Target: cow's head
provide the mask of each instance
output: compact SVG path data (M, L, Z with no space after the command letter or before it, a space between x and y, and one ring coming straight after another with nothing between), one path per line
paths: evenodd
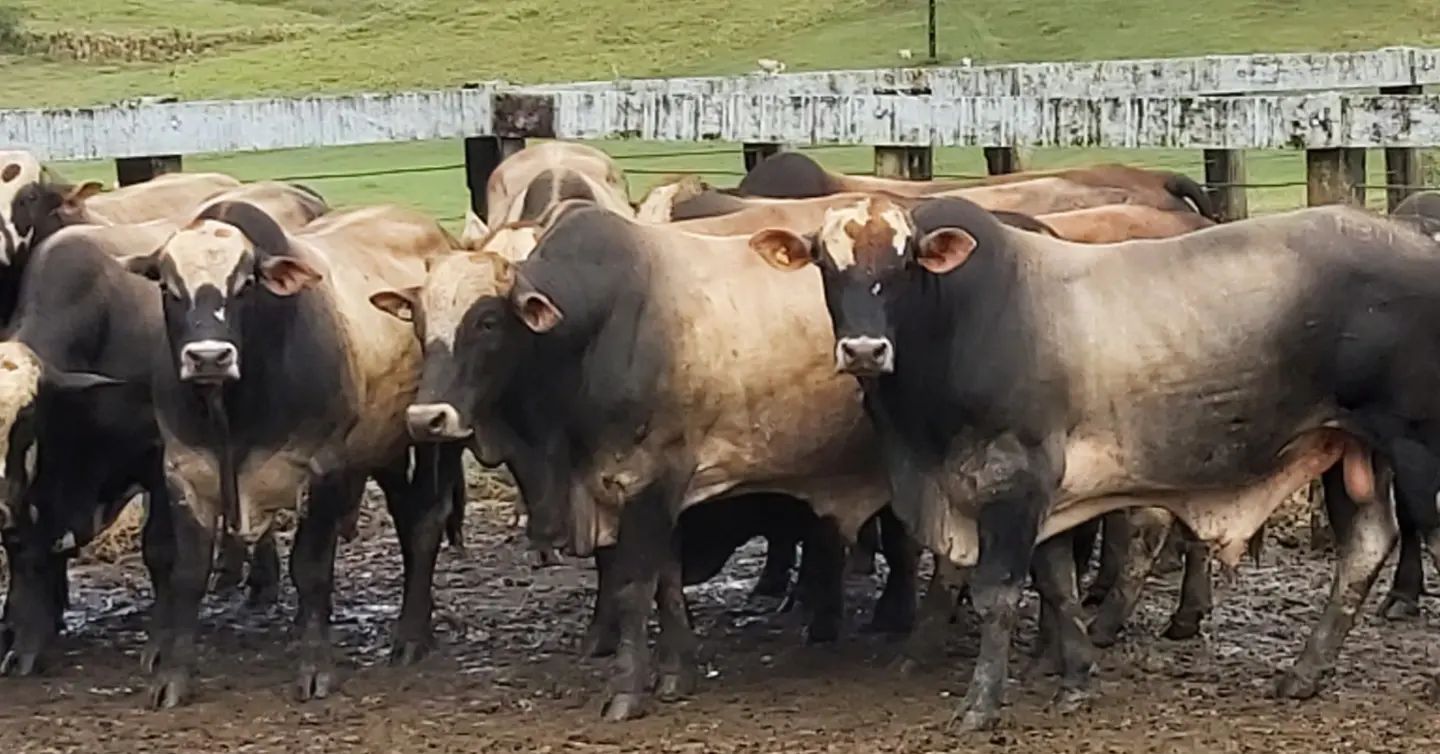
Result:
M750 246L773 266L783 270L798 270L811 263L820 267L827 304L836 336L835 356L837 370L859 376L873 376L893 372L897 355L892 306L919 275L945 275L963 265L977 245L974 236L962 228L940 228L922 235L917 232L915 221L905 209L882 197L871 197L850 206L828 210L819 232L805 237L785 229L768 229L751 236Z
M86 206L86 201L103 190L102 184L93 181L77 185L71 185L39 181L27 185L17 190L11 205L11 217L17 240L16 251L37 246L63 228L71 225L95 223Z
M536 300L534 291L527 293L513 263L503 255L490 251L456 253L432 262L422 287L398 291L382 291L370 297L374 306L412 324L424 347L424 365L419 393L408 412L408 427L412 438L422 441L472 440L482 462L494 465L504 460L504 449L489 444L483 433L476 438L475 419L488 413L488 407L495 403L511 377L511 368L520 358L532 331L547 330L559 317L553 306Z
M292 249L288 237L275 221L257 207L241 202L221 202L208 206L193 222L169 238L161 248L150 254L124 260L128 270L160 283L168 338L180 380L197 385L216 385L241 379L246 316L314 286L321 280L321 273ZM261 338L273 333L256 332Z
M17 341L0 342L0 457L3 461L4 483L0 487L0 530L17 525L24 512L16 508L34 471L35 455L37 401L43 393L75 393L102 386L124 384L119 380L93 373L63 371L48 364L26 345Z
M0 235L4 235L0 250L0 264L10 264L21 253L28 243L16 226L15 207L17 197L21 191L45 178L45 170L33 155L24 151L2 151L0 155Z

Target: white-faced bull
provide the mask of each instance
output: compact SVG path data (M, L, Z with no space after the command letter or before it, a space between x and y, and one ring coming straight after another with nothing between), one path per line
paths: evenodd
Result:
M430 643L431 576L449 498L432 487L434 457L417 450L415 478L410 477L403 417L419 375L419 350L406 328L372 308L367 298L380 287L419 285L427 258L450 251L453 242L434 222L404 209L381 207L327 215L293 236L280 228L268 214L247 203L214 203L154 253L128 260L129 269L161 284L168 368L158 371L153 395L165 444L165 474L175 511L176 545L170 624L155 632L147 658L157 671L150 703L165 707L185 701L196 658L195 631L219 520L251 542L269 530L275 511L293 508L305 497L290 567L300 600L301 653L297 691L302 699L326 696L336 685L329 636L335 546L342 521L355 515L367 475L380 483L399 533L405 562L405 594L392 658L405 663L419 657Z
M1052 536L1109 510L1137 506L1164 507L1216 548L1222 563L1237 564L1251 535L1292 492L1323 472L1328 511L1341 541L1330 601L1300 656L1277 685L1282 696L1310 697L1333 661L1397 534L1391 487L1422 489L1398 498L1418 519L1435 523L1434 460L1440 457L1440 400L1433 387L1440 379L1440 259L1431 240L1409 228L1349 207L1312 209L1217 227L1177 238L1074 249L1059 240L1003 228L990 214L964 200L936 199L903 213L878 202L835 213L815 237L768 231L751 240L781 268L820 267L834 327L837 368L860 377L888 464L897 511L920 541L959 566L970 566L973 602L983 621L981 653L962 711L968 728L996 722L1021 583L1033 554L1042 599L1067 611L1074 598L1073 562L1048 546ZM1084 692L1091 666L1079 616L1064 611L1058 639L1067 700ZM1432 555L1440 559L1440 533L1426 531Z

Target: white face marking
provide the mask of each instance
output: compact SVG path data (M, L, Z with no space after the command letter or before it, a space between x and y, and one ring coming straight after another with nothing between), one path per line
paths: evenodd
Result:
M174 264L179 279L192 295L203 285L211 285L223 292L228 293L227 281L248 252L252 252L253 248L245 236L232 226L213 220L204 220L178 232L164 245L164 252Z
M225 322L225 310L223 306L216 308L214 314L214 318L221 323Z
M882 289L881 283L876 281L871 288L871 294L877 296L879 295Z
M906 253L913 230L904 211L896 206L887 206L872 215L872 202L868 197L849 207L833 208L826 212L820 235L826 250L838 269L842 271L851 267L856 263L855 242L847 229L851 222L864 227L874 216L894 230L892 241L896 255L903 257Z
M483 297L508 295L510 286L507 281L497 279L497 266L489 254L471 253L459 253L446 256L433 264L420 294L420 304L425 316L425 330L427 339L439 342L453 349L456 333L467 311Z

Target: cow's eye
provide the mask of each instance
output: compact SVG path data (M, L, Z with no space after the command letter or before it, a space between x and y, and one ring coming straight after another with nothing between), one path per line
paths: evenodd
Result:
M483 333L488 333L494 330L499 326L499 318L493 314L488 314L481 317L477 323L477 329Z
M159 288L163 295L172 298L178 298L178 297L173 287L166 281L162 279L159 282Z

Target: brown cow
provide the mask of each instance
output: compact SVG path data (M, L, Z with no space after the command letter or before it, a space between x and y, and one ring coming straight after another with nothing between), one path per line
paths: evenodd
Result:
M1116 204L1038 215L1036 219L1048 226L1059 238L1079 243L1094 244L1114 243L1128 240L1169 238L1216 225L1214 221L1190 210L1166 210L1138 204Z
M536 219L550 206L562 200L579 198L588 199L610 210L626 216L634 216L624 173L610 156L596 148L574 142L552 141L532 145L502 161L487 182L487 214L483 228L492 228L511 222Z

